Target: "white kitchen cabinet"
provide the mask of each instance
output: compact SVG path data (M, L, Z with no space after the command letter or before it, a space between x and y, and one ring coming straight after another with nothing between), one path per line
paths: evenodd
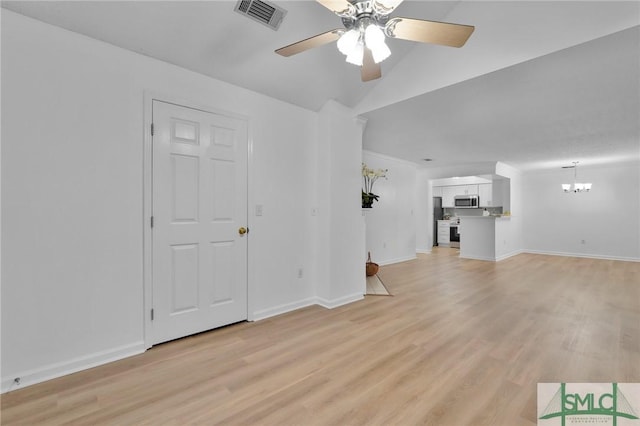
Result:
M443 187L442 188L442 206L445 207L450 207L450 208L454 207L454 199L455 195L460 195L456 193L458 187L454 186L445 186Z
M442 207L454 207L454 200L455 196L474 195L478 195L478 185L473 184L471 185L459 185L445 186L441 187L442 189Z
M443 187L441 186L434 186L432 190L433 196L434 197L442 197L443 195Z
M438 224L437 231L438 229L437 239L438 245L441 246L448 247L450 243L450 231L449 227L450 223L449 221L438 220Z
M457 190L456 196L457 195L477 195L478 193L478 185L474 184L470 184L472 185L460 185L456 186Z
M505 207L505 191L508 191L509 185L509 180L505 179L501 179L493 181L493 206L500 206Z
M478 191L480 207L491 207L496 205L493 202L493 186L492 182L487 184L478 184Z
M480 198L480 207L499 207L504 206L503 194L504 194L506 184L509 182L505 180L497 180L490 184L478 184L478 194Z

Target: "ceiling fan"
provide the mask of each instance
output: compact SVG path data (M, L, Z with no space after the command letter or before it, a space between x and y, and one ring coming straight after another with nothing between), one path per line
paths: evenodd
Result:
M361 81L370 81L381 77L380 63L392 53L385 42L386 37L456 47L462 47L475 29L473 26L399 17L392 18L388 17L403 0L316 0L322 5L340 17L345 28L334 29L278 49L275 52L283 56L288 57L316 47L336 41L339 51L346 55L346 61L361 67Z

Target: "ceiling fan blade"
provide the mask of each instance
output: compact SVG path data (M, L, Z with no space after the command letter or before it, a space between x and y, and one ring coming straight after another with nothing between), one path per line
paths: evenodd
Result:
M365 82L377 79L381 77L381 68L379 64L375 63L371 50L364 46L363 64L361 68L361 78L363 82Z
M399 17L390 19L386 25L386 32L391 37L413 41L443 45L454 47L462 47L476 28L473 26L440 22Z
M383 15L388 15L392 13L400 4L404 0L375 0L373 4L374 9L379 13Z
M275 52L283 56L288 57L297 54L315 47L321 46L332 42L338 40L344 31L343 29L335 29L330 31L311 37L276 50Z
M355 7L351 3L346 0L317 0L318 3L330 10L339 16L351 16L355 14Z

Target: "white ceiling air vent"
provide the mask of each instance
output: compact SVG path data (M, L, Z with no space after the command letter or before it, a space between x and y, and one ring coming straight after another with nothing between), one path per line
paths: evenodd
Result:
M275 30L278 29L287 11L271 3L260 0L239 0L234 10L242 14Z

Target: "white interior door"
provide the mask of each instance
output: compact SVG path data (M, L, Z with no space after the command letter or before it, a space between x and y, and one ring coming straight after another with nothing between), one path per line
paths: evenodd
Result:
M153 226L152 230L153 252L152 284L153 300L152 343L159 343L247 319L247 235L241 232L247 225L247 157L248 141L247 124L244 120L153 100Z

